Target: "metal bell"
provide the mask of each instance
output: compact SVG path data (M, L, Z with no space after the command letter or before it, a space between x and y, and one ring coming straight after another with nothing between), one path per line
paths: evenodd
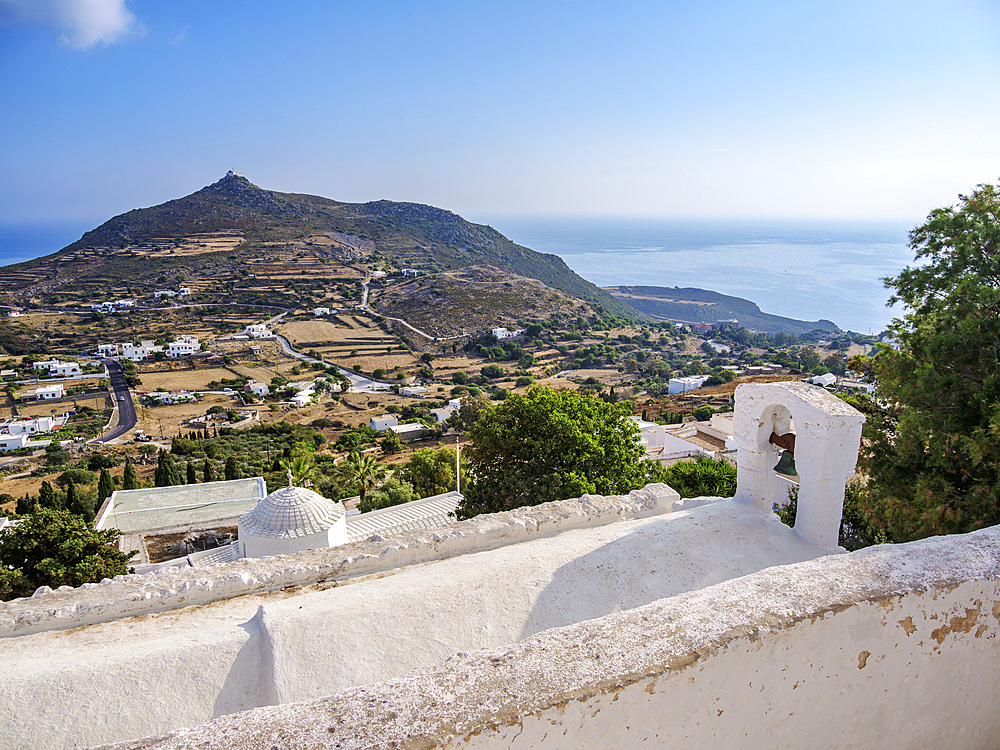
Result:
M772 469L776 472L788 476L797 476L793 454L789 450L784 450L778 462Z

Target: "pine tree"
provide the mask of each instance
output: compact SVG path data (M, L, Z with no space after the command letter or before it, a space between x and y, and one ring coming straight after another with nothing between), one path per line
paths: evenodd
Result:
M98 506L102 505L107 498L114 492L114 482L107 468L101 468L98 484L97 501Z
M214 469L210 461L206 458L203 464L203 481L207 483L215 481Z
M197 484L196 470L194 465L191 461L186 464L186 474L187 484Z
M122 489L127 490L138 489L140 485L135 469L131 461L130 456L126 455L122 484Z

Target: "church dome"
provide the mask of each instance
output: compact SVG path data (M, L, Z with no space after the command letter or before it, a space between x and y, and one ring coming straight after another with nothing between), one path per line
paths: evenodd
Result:
M309 489L293 486L282 488L266 496L249 512L239 518L241 533L262 537L292 539L326 532L345 515L344 506L339 501L335 502Z

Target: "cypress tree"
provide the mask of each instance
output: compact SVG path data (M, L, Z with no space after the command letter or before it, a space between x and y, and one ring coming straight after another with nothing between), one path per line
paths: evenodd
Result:
M195 467L192 462L188 462L186 466L186 474L187 484L197 484L197 480Z
M155 473L154 482L154 486L159 487L172 486L176 486L184 484L177 466L172 455L168 452L161 450L158 456L158 465Z
M61 509L62 505L56 495L55 491L52 486L48 481L43 481L40 488L38 498L38 503L41 507L51 509Z
M134 467L131 461L130 456L126 455L122 484L122 489L124 490L139 489L139 481Z
M234 456L230 456L227 460L225 466L225 480L230 481L241 478L239 466Z
M98 485L97 500L98 506L102 505L107 498L114 492L114 482L107 468L102 468L100 474Z
M203 464L203 481L207 483L215 481L215 477L213 467L210 461L206 458Z

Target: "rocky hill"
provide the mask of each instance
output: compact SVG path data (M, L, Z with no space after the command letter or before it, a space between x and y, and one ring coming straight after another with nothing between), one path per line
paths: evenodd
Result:
M232 171L221 180L183 198L116 216L53 255L0 269L0 294L13 304L34 300L56 305L120 292L135 295L175 279L210 278L218 291L225 289L231 301L270 301L287 304L291 298L278 286L255 295L241 293L241 282L256 263L313 261L357 267L378 265L419 269L423 274L455 271L472 266L488 266L541 282L612 316L646 319L645 315L578 276L558 257L519 246L491 227L470 223L452 212L425 205L383 200L360 204L345 203L317 196L274 192L259 187Z

